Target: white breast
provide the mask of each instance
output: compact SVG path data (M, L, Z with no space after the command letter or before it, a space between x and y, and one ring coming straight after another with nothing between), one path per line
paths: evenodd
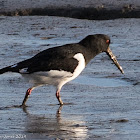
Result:
M59 83L57 87L57 89L61 89L63 85L70 81L74 79L82 72L85 67L85 60L83 54L79 53L76 54L76 56L75 54L73 58L77 60L78 60L78 64L75 70L74 71L72 76L67 78L66 78Z
M78 53L76 55L75 54L73 58L77 59L78 61L78 65L75 70L73 74L73 79L77 77L82 71L85 67L85 59L83 55L84 54Z

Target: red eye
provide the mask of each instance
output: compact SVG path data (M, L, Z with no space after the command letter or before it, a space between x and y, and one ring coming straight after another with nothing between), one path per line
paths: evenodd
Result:
M110 42L110 40L106 40L106 43L109 44Z

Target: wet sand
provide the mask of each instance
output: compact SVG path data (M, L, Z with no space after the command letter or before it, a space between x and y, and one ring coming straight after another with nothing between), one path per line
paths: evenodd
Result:
M7 66L31 57L42 50L52 47L74 42L77 42L89 34L103 33L109 35L112 42L110 46L124 70L125 74L123 76L113 64L105 53L99 55L93 59L79 77L75 80L67 84L62 88L61 95L64 103L70 103L60 108L55 97L55 89L51 86L41 87L34 90L27 103L28 107L25 109L15 107L21 104L26 90L30 85L22 79L21 75L8 73L0 75L0 91L1 95L0 102L0 138L15 139L48 139L52 140L57 139L76 139L83 140L88 139L123 140L127 139L136 140L140 138L140 87L140 45L139 36L140 28L139 29L140 19L128 19L106 20L102 21L73 19L69 18L64 18L41 16L10 17L0 16L0 68Z

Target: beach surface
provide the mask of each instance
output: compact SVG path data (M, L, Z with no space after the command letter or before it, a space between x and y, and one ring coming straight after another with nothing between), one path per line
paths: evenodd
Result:
M45 86L34 89L28 101L26 108L20 108L23 99L26 91L31 85L25 81L20 74L12 73L7 73L0 75L0 92L1 96L0 101L0 139L15 140L15 139L40 140L42 139L47 140L95 140L140 140L140 63L140 0L127 0L123 1L119 0L84 0L37 0L23 0L19 2L19 0L0 0L0 69L7 66L12 65L26 59L30 58L36 54L46 49L53 47L71 43L76 43L88 35L93 34L107 34L111 39L110 49L116 55L117 59L124 70L124 74L121 74L120 72L105 53L100 54L93 59L87 66L78 78L64 85L61 92L61 97L66 105L60 107L55 96L55 88L51 86Z
M78 42L86 36L90 34L100 33L109 35L111 39L111 43L110 48L116 56L125 73L121 74L119 70L114 65L107 55L103 53L95 57L88 65L78 78L70 82L63 87L61 92L62 100L69 104L59 107L57 100L55 97L55 88L51 86L47 86L36 88L32 93L27 103L28 107L24 109L16 107L22 103L26 90L31 86L22 77L21 75L14 73L7 73L0 75L0 91L1 95L0 102L0 139L4 138L11 139L19 138L20 139L48 139L52 140L61 139L71 139L88 140L93 139L104 140L121 140L119 139L128 140L128 139L135 140L140 139L140 75L140 50L139 31L140 19L136 19L132 18L128 19L104 20L103 21L75 19L70 18L47 16L0 16L0 68L13 64L31 57L43 50L52 47L70 43Z

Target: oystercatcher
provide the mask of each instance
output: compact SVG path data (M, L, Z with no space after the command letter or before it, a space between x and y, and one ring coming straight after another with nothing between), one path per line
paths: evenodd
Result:
M29 88L26 92L24 99L21 106L26 106L26 102L33 89L40 86L45 85L54 85L56 88L56 96L58 100L60 105L63 105L63 103L60 96L60 91L63 85L72 80L76 78L82 71L89 62L92 59L98 54L104 52L108 53L107 54L122 73L124 73L123 69L122 68L119 64L116 58L112 52L109 47L110 42L110 38L106 35L102 34L97 34L93 35L89 35L82 40L78 43L68 44L65 45L47 49L39 53L33 57L29 59L23 61L7 67L0 69L0 74L2 74L6 72L15 72L19 73L26 78L31 82L33 83L33 86Z

